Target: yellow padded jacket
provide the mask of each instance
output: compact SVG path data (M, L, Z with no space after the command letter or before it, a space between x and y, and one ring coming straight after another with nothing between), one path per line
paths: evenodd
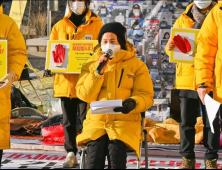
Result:
M222 48L222 21L221 23L222 15L222 4L220 3L213 8L206 18L198 37L198 44L197 53L194 60L195 64L196 86L197 89L202 83L211 88L212 86L213 88L214 99L221 103L222 103Z
M70 11L68 15L64 17L64 19L58 22L53 28L51 33L50 40L67 40L67 37L69 37L69 40L84 40L85 36L89 35L92 36L92 40L96 40L98 39L98 35L103 25L103 24L100 18L97 14L92 13L89 9L86 15L86 21L82 25L77 28L76 27L69 19L71 17L72 11ZM60 97L77 98L75 88L79 75L77 74L57 74L55 75L54 88L54 97Z
M95 70L97 69L99 59L103 54L100 46L95 48L95 54L93 58L83 65L80 77L76 87L78 98L88 103L95 101L113 100L120 99L124 100L128 98L131 98L135 100L137 104L136 108L128 114L106 114L92 115L89 107L86 120L84 121L83 132L77 138L77 143L80 147L86 145L90 141L95 140L106 134L108 134L110 140L120 140L126 144L127 146L136 151L136 152L139 157L139 145L141 138L141 112L145 111L153 105L153 96L154 94L152 81L150 77L148 68L143 62L136 58L136 52L134 47L131 43L127 41L127 51L121 50L109 63L104 75L97 74Z
M194 64L190 64L178 63L177 66L176 70L176 74L175 89L184 90L195 90L195 79L196 79L194 71ZM187 14L190 10L192 7L194 3L191 3L187 8L185 12L177 19L173 27L182 28L192 28L194 22ZM166 47L166 51L167 55L169 55L168 44Z
M8 71L13 71L16 75L16 80L18 80L19 79L27 59L26 47L24 39L17 25L12 18L9 17L3 14L3 9L1 5L0 8L0 40L7 40L8 46ZM2 89L0 91L0 150L7 149L11 148L10 147L10 127L11 105L11 87L6 87L8 88Z

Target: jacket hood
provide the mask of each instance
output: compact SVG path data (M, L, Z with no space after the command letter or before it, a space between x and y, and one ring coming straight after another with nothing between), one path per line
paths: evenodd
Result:
M94 13L93 13L89 8L85 18L85 23L84 23L80 26L85 26L90 24L95 21L101 21L101 19L98 15ZM69 19L71 16L73 12L72 11L71 9L68 14L66 14L68 15L64 17L64 20L72 27L74 27L74 25Z
M126 44L127 50L120 50L120 52L115 56L114 57L110 62L110 63L114 63L120 61L125 61L133 58L136 57L136 50L134 46L128 41L126 41ZM95 56L95 57L98 61L99 59L104 53L102 50L101 45L97 45L94 50Z

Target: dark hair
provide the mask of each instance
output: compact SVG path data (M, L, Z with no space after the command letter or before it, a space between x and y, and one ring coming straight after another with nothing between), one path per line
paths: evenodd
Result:
M117 39L120 45L122 50L127 50L126 44L124 44L122 40L118 37L117 38Z
M163 39L165 39L165 36L168 34L170 37L170 33L169 32L165 32Z
M1 6L4 0L0 0L0 6Z

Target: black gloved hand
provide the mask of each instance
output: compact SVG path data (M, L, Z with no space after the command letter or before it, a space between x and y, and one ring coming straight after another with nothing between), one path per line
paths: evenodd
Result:
M123 103L123 107L115 108L114 111L117 112L122 112L123 114L127 114L131 112L132 110L136 108L136 104L135 100L131 99L133 98L130 98L126 99Z

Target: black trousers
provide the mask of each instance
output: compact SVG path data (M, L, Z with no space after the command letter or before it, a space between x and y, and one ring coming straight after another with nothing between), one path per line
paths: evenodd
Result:
M201 102L201 104L203 121L204 125L204 145L206 149L205 159L207 160L218 159L218 151L220 147L220 130L219 117L219 113L218 115L213 123L215 132L214 135L211 131L211 130L208 118L205 107L199 99L184 98L180 97L181 115L180 131L181 141L180 151L179 151L182 156L188 159L195 159L195 155L194 151L195 145L195 132L196 119L199 113L197 112Z
M76 125L77 113L79 109L80 115L80 117L82 124L86 116L86 110L87 104L79 99L77 98L69 99L71 98L67 98L63 97L65 98L61 98L61 102L63 113L63 122L65 138L65 150L68 152L74 152L76 156L77 150L78 152L76 145Z
M126 169L127 157L127 146L122 142L118 140L116 140L110 141L108 135L105 135L100 138L94 141L89 142L87 145L87 160L86 158L87 169L104 169L105 165L105 160L107 155L108 161L108 169Z
M1 170L1 165L3 153L3 150L0 150L0 168Z

